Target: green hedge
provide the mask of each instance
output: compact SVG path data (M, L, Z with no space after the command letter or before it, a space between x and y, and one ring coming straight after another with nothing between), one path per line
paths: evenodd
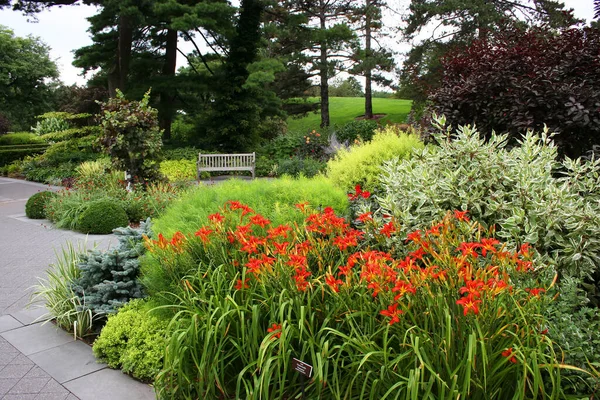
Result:
M36 135L32 133L26 132L18 132L14 133L10 133L5 135L0 136L0 146L9 145L15 145L36 144L40 144L44 143L43 139Z
M47 149L48 145L44 144L21 145L0 146L0 166L8 165L14 161L22 159L26 156L43 153Z
M72 128L60 131L48 133L40 136L43 140L50 141L62 141L75 138L80 138L85 137L91 135L95 135L99 134L101 130L99 126L86 126L80 127Z

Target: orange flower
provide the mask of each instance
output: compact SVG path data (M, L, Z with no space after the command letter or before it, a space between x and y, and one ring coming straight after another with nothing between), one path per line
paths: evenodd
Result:
M479 243L462 242L458 248L456 249L462 252L462 256L471 256L477 258L478 254L475 250L479 247Z
M203 243L207 244L210 241L209 236L214 231L205 226L195 232L195 236L199 237Z
M272 243L275 248L275 254L283 255L286 254L288 246L289 246L289 242L285 242L281 243L274 242Z
M368 221L372 221L373 220L372 216L372 212L367 212L358 216L358 221L365 223Z
M547 291L543 288L531 288L533 289L526 288L525 291L529 293L529 294L534 297L538 297L543 293Z
M243 283L241 279L238 279L236 284L235 287L236 290L240 290L249 288L248 281L249 283L249 278L247 278L243 281Z
M400 315L404 313L402 310L398 310L398 304L396 303L392 305L391 305L386 309L388 310L381 310L380 314L387 317L390 317L389 325L393 325L395 323L400 322L400 318L399 320Z
M225 217L223 216L219 213L215 213L208 216L209 221L213 222L214 224L218 224L224 221Z
M390 236L391 238L391 234L396 232L394 225L392 220L384 225L380 231L380 234L384 235L389 238Z
M255 225L259 226L263 228L271 222L270 220L262 216L263 215L256 214L250 218L251 223Z
M281 324L273 323L271 327L267 329L267 332L270 333L274 333L271 339L273 340L277 338L277 339L281 337L282 326Z
M465 317L471 310L476 316L479 312L479 308L478 305L481 304L481 300L476 299L476 297L471 293L468 294L468 295L456 301L456 304L463 306L463 310Z
M454 216L457 220L462 221L469 222L470 220L468 216L467 217L468 210L462 211L454 210Z
M395 302L407 293L416 294L416 290L413 285L409 282L408 282L401 280L397 280L394 287L392 288L392 292L399 292L394 298Z
M480 247L482 251L482 255L485 257L486 256L488 251L495 254L496 250L495 246L501 243L498 240L494 239L483 238L480 242Z
M300 203L296 204L295 203L295 207L301 211L301 212L305 212L306 208L309 204L309 202L305 202L307 201L303 202Z
M286 239L288 236L287 232L291 231L292 228L288 225L284 225L279 225L278 227L272 228L267 231L269 239L274 239L280 237Z
M422 241L421 232L420 230L416 230L416 231L409 233L407 236L406 242L412 241L416 243L420 243Z
M510 362L515 364L517 363L517 359L516 358L513 354L513 348L510 348L502 352L502 356L508 358Z
M343 281L339 279L336 280L334 276L328 273L325 280L327 285L335 292L339 292L339 285L343 284Z

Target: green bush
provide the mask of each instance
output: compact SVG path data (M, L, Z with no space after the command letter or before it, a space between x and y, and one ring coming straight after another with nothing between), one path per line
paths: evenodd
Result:
M600 172L600 161L568 160L561 164L557 157L557 149L545 131L541 136L530 133L523 137L518 146L507 148L507 136L493 136L486 142L475 129L461 126L453 136L445 128L433 136L440 146L431 146L416 152L412 159L392 161L384 167L381 181L384 191L378 199L382 212L393 216L402 228L398 243L404 239L407 232L417 229L425 229L434 221L451 209L468 210L473 219L496 229L496 235L506 241L509 249L514 249L528 242L539 252L542 265L558 271L559 283L570 282L570 286L585 290L585 295L570 290L571 294L559 297L552 315L549 334L561 347L571 349L565 356L568 363L583 367L587 366L586 355L592 360L600 360L600 331L588 328L599 325L600 283L600 208L598 188ZM590 317L573 319L574 315L585 309L592 312ZM587 353L573 350L582 346L588 348Z
M124 371L143 381L152 382L162 367L162 362L165 345L165 338L168 321L156 314L149 311L154 307L153 303L140 300L133 300L119 310L117 314L110 316L106 324L93 345L93 351L96 357L113 368L120 368Z
M31 128L32 131L39 136L44 135L50 133L62 131L69 129L70 127L69 123L65 120L61 118L50 117L48 118L44 118L37 122L36 126Z
M46 206L50 199L56 197L56 193L49 191L45 191L34 194L30 197L27 202L25 208L25 212L27 217L33 219L42 219L46 218L46 211L45 213Z
M370 141L378 127L377 122L370 120L354 120L336 129L335 134L337 139L340 143L353 144L359 137L363 141Z
M326 169L326 163L310 158L293 157L289 159L281 160L277 166L276 171L277 176L288 175L294 177L298 177L301 175L310 178L317 175Z
M7 165L15 161L23 159L27 156L29 156L37 154L42 153L46 150L48 146L44 144L31 144L27 145L20 145L0 146L0 166Z
M109 199L104 200L100 200L90 203L83 212L79 215L76 226L78 230L84 233L99 234L108 234L118 227L123 227L128 225L129 221L126 213L122 206Z
M85 126L83 127L76 127L58 131L54 131L46 134L41 135L40 138L46 141L62 141L71 139L76 138L80 138L88 136L92 136L97 137L101 131L99 126Z
M195 180L197 174L196 163L197 162L185 159L179 160L168 160L160 162L160 173L166 177L170 182L174 182Z
M182 160L197 161L199 153L209 154L210 152L202 150L198 148L194 147L178 147L176 148L167 148L163 149L162 155L165 160Z
M159 153L162 147L161 130L158 123L158 111L149 106L150 96L150 90L145 94L141 101L130 101L125 98L124 94L117 90L117 95L101 105L102 110L99 118L102 131L99 140L106 154L110 156L114 168L128 172L128 184L133 185L139 182L144 183L155 180L159 177L158 173L160 157Z
M10 133L5 135L0 135L0 146L9 145L36 144L43 144L44 140L38 136L32 133L26 132L18 132L14 133Z
M315 207L330 205L338 212L343 214L347 211L348 203L346 193L332 186L328 180L322 177L316 177L311 179L305 178L294 179L290 178L283 178L275 180L261 180L247 181L232 179L216 185L197 187L191 190L178 201L170 206L163 215L153 221L153 231L171 235L177 231L188 232L195 232L198 228L206 223L208 215L216 212L221 205L228 200L235 200L251 204L255 211L272 220L274 224L278 224L296 221L302 217L293 212L296 203L307 201Z
M347 150L342 149L328 162L327 175L335 185L347 191L351 191L357 185L361 185L362 188L373 192L379 189L379 176L381 172L381 168L386 160L410 158L413 150L423 148L423 144L417 136L399 132L393 127L386 127L385 129L377 132L371 141L352 146Z

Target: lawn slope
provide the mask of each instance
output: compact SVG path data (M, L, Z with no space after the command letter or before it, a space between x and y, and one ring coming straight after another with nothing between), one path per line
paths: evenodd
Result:
M364 115L364 98L336 97L330 97L330 117L332 126L338 125L342 125L360 116ZM382 98L373 98L373 110L374 114L386 114L386 116L379 121L384 122L404 123L413 102L409 100ZM289 130L294 131L300 130L307 131L314 129L319 129L320 121L320 110L316 113L311 113L300 119L289 118L287 121Z

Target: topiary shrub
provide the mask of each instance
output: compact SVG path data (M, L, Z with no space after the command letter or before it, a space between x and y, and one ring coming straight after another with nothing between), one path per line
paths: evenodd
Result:
M377 132L371 141L356 145L347 150L340 150L333 159L328 162L327 169L327 175L335 185L349 192L357 185L372 192L378 189L380 169L384 162L396 158L403 159L409 157L413 149L422 148L423 144L416 135L408 135L398 131L393 127L386 127L385 129Z
M25 208L26 216L32 219L42 219L46 218L46 210L45 212L46 205L50 199L56 197L56 193L49 191L44 191L35 194L29 198L26 204Z
M126 213L122 206L112 200L104 199L93 202L89 205L86 210L82 212L78 218L76 228L83 233L100 234L110 234L115 228L127 226L129 221Z
M102 111L99 120L102 130L99 140L105 151L111 158L113 167L118 170L128 171L128 184L133 185L139 182L148 182L158 178L159 160L159 154L162 147L161 130L158 123L158 111L149 106L150 98L150 91L146 93L141 101L128 101L121 92L117 90L117 95L101 105Z
M123 372L128 373L141 380L152 382L162 367L162 362L165 345L166 328L169 321L149 312L155 306L151 303L140 300L133 300L120 309L118 313L109 317L106 324L93 345L93 351L96 357L105 362L112 368L121 368Z

